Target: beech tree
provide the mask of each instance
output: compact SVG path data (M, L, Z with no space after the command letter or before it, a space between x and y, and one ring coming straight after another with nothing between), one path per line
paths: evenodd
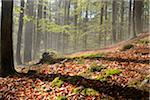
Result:
M116 19L117 21L116 16L117 8L116 10L117 3L116 2L118 1L114 0L112 2L112 37L114 42L116 42Z
M33 23L31 19L32 19L33 15L33 12L34 4L32 0L27 0L27 7L26 5L27 12L26 10L27 16L30 16L31 17L29 21L26 23L25 30L25 38L24 53L24 62L28 62L32 60L32 40L33 30L34 26L33 28Z
M24 0L21 0L21 10L19 18L19 26L18 30L17 43L16 56L16 60L17 64L22 64L21 55L21 44L22 40L21 42L22 38L23 28L24 19L23 21L24 13Z
M1 25L1 63L0 76L5 76L13 74L16 72L14 68L13 50L12 31L13 33L12 29L13 25L13 0L2 0L2 10Z

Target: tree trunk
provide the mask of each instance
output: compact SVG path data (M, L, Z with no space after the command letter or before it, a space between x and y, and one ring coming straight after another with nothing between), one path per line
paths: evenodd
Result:
M33 29L33 25L32 21L28 21L26 24L25 31L25 38L24 53L24 63L26 63L32 60L32 39ZM27 0L27 11L26 12L28 16L33 17L34 16L33 13L34 4L32 0Z
M44 45L45 53L47 51L48 45L47 47L48 43L48 34L46 30L46 27L44 25L44 31L43 29L44 33ZM45 1L44 4L45 2L44 9L44 18L47 22L48 21L47 18L47 6L48 2Z
M134 0L133 7L133 18L132 16L133 24L133 37L136 37L136 28L135 23L136 25L135 20L135 2L137 1Z
M105 39L104 42L105 40L104 44L106 47L107 43L107 26L105 24L105 37L104 37ZM105 1L105 20L107 20L107 7L108 9L107 5L107 1Z
M78 31L77 33L78 29L77 31L78 27L77 29L78 25L78 20L77 7L78 1L76 0L74 4L74 14L75 12L74 21L75 29L74 42L74 47L73 45L74 50L77 50L77 35Z
M100 25L104 24L103 23L103 19L104 11L104 7L103 4L101 8L100 19ZM102 31L100 29L99 36L99 47L101 47L102 37ZM102 1L102 3L103 3L103 2Z
M120 11L121 15L121 25L120 29L119 40L122 41L123 40L124 32L124 0L122 0L121 5L121 13Z
M16 72L14 68L13 50L13 44L12 37L13 29L12 31L13 23L13 0L2 0L2 11L1 26L1 63L0 76L3 76L4 77L8 75L14 74Z
M117 14L116 16L117 12L116 14L117 11L116 6L117 5L116 0L113 0L112 5L112 36L113 40L112 38L114 44L117 40L116 37L116 23L117 17L116 19Z
M85 23L85 28L84 32L87 32L87 27L88 17L89 16L88 12L89 6L88 8L89 4L88 5L87 3L86 8L85 20L84 25ZM84 50L87 50L87 40L88 36L87 33L84 35L84 40L83 38L84 42ZM88 1L87 0L87 2L88 2Z
M65 21L68 26L70 23L70 2L72 1L68 0L67 0L66 4L67 2L66 7L66 21ZM69 39L69 37L68 32L65 37L66 37L65 41L66 39L66 45L65 43L66 47L65 45L66 49L65 47L66 51L65 49L66 52L64 53L68 53Z
M16 61L18 65L22 64L21 55L21 44L22 40L21 42L23 30L23 24L24 10L24 0L21 0L21 11L23 12L20 12L19 21L18 35L17 38L17 43L16 56Z
M131 22L132 14L132 0L130 0L129 3L129 19L128 28L129 38L131 34L131 24L132 20Z
M105 2L105 20L107 20L107 7L108 9L107 4L108 4L106 0Z
M142 16L143 14L143 0L135 0L134 4L135 2L135 12L134 10L135 17L135 21L137 34L142 32L143 30Z
M40 50L41 40L41 33L42 31L40 29L40 21L42 18L42 8L43 8L42 4L43 0L39 0L38 4L38 8L37 21L37 33L36 38L36 42L35 46L36 44L35 48L36 46L36 51L34 51L35 53L35 58L38 58L38 54Z

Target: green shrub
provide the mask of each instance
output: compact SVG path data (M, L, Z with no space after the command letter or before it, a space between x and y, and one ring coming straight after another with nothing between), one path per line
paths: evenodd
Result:
M61 87L64 82L62 80L61 81L59 77L56 77L52 82L52 86L54 86Z
M95 90L90 88L84 88L86 89L82 90L82 94L88 96L94 96L98 94L99 93Z
M97 72L95 71L99 72L103 69L105 69L107 67L102 65L98 65L95 63L93 63L89 69L90 72Z
M130 44L125 45L122 49L122 51L125 51L134 47L134 45Z
M110 69L105 72L107 77L112 75L119 74L122 72L118 69Z
M66 100L68 99L64 96L59 96L55 99L58 100Z

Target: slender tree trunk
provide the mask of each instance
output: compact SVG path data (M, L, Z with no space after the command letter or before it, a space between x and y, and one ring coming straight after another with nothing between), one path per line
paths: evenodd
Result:
M134 0L133 7L133 19L132 17L133 23L133 37L136 37L136 28L135 23L136 25L135 20L135 0Z
M74 21L75 29L74 42L74 48L73 46L74 50L77 50L77 37L78 31L77 33L78 29L77 31L78 27L77 29L78 25L78 20L77 7L78 1L76 0L74 4L74 10L75 8L74 14L75 12Z
M100 25L104 24L103 23L103 19L104 11L104 7L103 4L101 8L100 19ZM101 38L102 34L102 31L100 29L99 36L99 47L101 47L102 37ZM103 2L102 1L102 3L103 3Z
M121 13L120 11L121 15L121 28L120 29L119 40L123 40L124 32L124 0L122 0L121 5Z
M65 0L63 2L64 15L63 18L63 25L67 25L66 21L67 19L66 20L67 14L67 2L69 1ZM66 34L64 30L63 29L62 38L62 53L65 53L66 45Z
M31 61L32 59L32 42L33 28L33 23L30 21L26 23L25 32L25 38L24 53L24 61L25 63ZM34 2L32 0L28 0L27 3L27 11L26 12L28 16L32 16L33 18L33 14Z
M106 47L107 43L107 26L105 24L105 38L104 42L105 40L104 44ZM105 20L107 20L107 1L105 1Z
M59 25L61 25L61 20L62 22L61 18L62 20L61 15L61 11L60 13L61 8L62 0L58 0L57 3L57 8L56 19L56 23ZM61 46L62 41L61 40L62 32L57 33L55 34L56 36L56 50L59 51L63 51L61 50L62 48L62 44Z
M46 30L46 26L44 26L44 48L46 53L48 47L47 44L48 46L48 34ZM47 18L47 3L49 3L45 1L44 4L45 2L44 9L44 18L47 22L48 21Z
M37 4L38 3L37 0L34 0L35 8L34 6L34 11L33 15L34 15L35 22L33 26L34 27L33 30L33 50L32 55L33 53L33 58L35 61L36 57L36 53L35 55L36 51L35 53L36 49L36 45L37 33L37 11L36 10L38 9Z
M52 32L49 32L48 37L48 41L47 39L48 44L48 48L52 48L52 42L53 44L52 37ZM49 1L49 11L50 11L48 15L50 23L52 21L51 18L52 20L51 9L51 1Z
M66 14L67 12L66 20L66 24L69 25L70 23L70 2L72 1L68 0L67 3L67 7L66 5L67 9L66 7L67 11ZM70 42L69 41L69 36L67 32L66 37L66 53L68 53L68 47Z
M149 0L147 2L147 7L148 5L147 9L148 7L147 14L147 21L146 19L147 22L146 27L147 25L147 30L145 31L150 32L150 17L149 19L150 13L150 9L149 11L150 7L150 4L149 6L150 2Z
M135 21L136 25L137 34L142 32L143 30L142 16L143 14L143 0L135 0L134 4L135 2L135 12L134 10L135 16L135 20L136 22Z
M116 6L117 5L116 0L113 0L112 3L112 36L113 40L112 38L114 44L117 40L116 35L116 23L117 19L116 16L117 16L116 13L117 15L116 11L117 13L116 9L117 11Z
M107 4L108 4L106 0L105 2L105 20L107 20L107 7L108 9Z
M84 25L85 23L85 28L84 32L87 32L87 27L88 17L89 16L88 12L89 6L88 8L89 4L87 4L86 9L85 20ZM88 36L87 33L84 35L84 40L83 38L84 42L84 50L87 50L87 40ZM88 2L88 1L87 0L87 2Z
M131 24L132 20L131 22L132 16L132 0L130 0L129 3L129 17L128 28L129 38L131 34Z
M3 76L4 77L8 75L13 74L16 72L14 68L13 50L13 44L12 37L13 29L12 31L13 27L13 0L2 0L2 10L1 25L1 61L0 76Z
M40 28L41 28L40 23L41 18L42 20L42 11L43 5L42 7L43 0L39 0L38 4L38 8L37 21L37 30L36 41L36 45L35 43L36 47L36 51L34 51L35 53L35 57L38 58L38 54L40 50L41 42L41 32L42 32Z
M24 11L24 0L21 0L21 11L23 12L20 12L19 21L18 35L17 38L17 43L16 56L16 60L17 64L22 64L21 55L21 44L22 40L21 42L23 30L23 25L24 21L23 23Z

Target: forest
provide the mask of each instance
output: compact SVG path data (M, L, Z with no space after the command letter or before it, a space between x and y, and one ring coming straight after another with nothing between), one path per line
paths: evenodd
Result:
M129 100L149 100L150 76L149 65L150 53L150 0L0 0L0 52L0 100Z

